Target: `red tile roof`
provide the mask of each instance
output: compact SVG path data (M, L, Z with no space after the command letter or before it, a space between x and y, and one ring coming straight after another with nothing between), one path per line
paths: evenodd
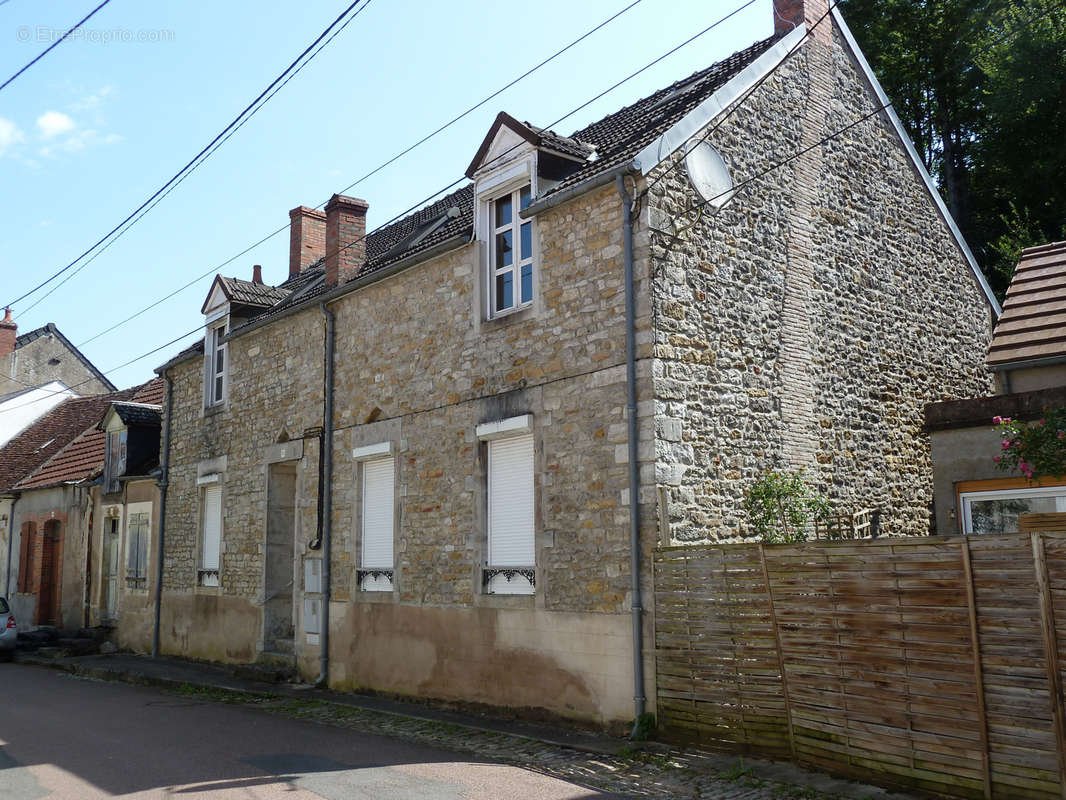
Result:
M97 424L112 401L131 399L137 388L108 394L68 399L46 414L0 449L0 491L6 491L57 454L81 434Z
M142 403L152 405L162 405L165 394L165 380L161 377L156 377L138 387L133 387L134 395L130 398L130 402Z
M990 367L1051 358L1066 357L1066 242L1058 242L1026 249L1022 253L1004 301L1002 314L995 329L985 363Z
M83 433L72 442L60 453L47 462L27 478L16 484L15 488L19 490L44 487L73 482L79 482L92 476L95 472L103 467L105 453L106 435L104 431L93 429Z

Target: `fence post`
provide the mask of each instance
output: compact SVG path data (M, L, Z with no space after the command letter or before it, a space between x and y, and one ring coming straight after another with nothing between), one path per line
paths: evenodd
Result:
M776 616L771 585L769 577L765 554L764 546L761 542L758 546L764 580L766 588L772 628L774 635L781 678L787 724L791 758L795 761L796 755L791 707L788 688L788 682L784 662L783 651Z
M982 665L976 610L975 595L969 538L964 536L960 544L968 604L971 641L973 656L973 667L979 714L983 765L984 794L986 799L990 800L992 796L989 743Z
M1040 604L1041 620L1046 658L1049 692L1051 696L1051 706L1052 720L1058 744L1060 790L1066 799L1066 710L1063 706L1063 691L1059 666L1054 615L1054 607L1052 603L1043 536L1036 532L1030 533L1034 557L1034 563Z

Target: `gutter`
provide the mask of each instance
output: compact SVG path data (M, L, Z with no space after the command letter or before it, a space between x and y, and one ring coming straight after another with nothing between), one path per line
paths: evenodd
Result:
M328 686L329 646L329 634L330 620L329 607L331 590L332 454L334 428L333 423L333 377L336 315L328 309L324 299L318 305L326 318L326 334L324 358L324 398L323 402L322 467L319 479L322 490L323 514L321 533L322 569L322 604L320 642L320 673L315 685L323 688Z
M412 266L457 248L472 241L472 235L459 234L441 242L426 250L408 256L359 278L340 285L324 294L315 296L305 303L298 303L279 313L259 320L254 320L230 332L223 340L227 342L296 313L307 309L311 300L317 300L320 306L332 302L338 298L384 279Z
M639 162L631 161L626 161L586 180L533 202L524 210L519 213L520 218L529 219L547 210L562 204L580 195L613 182L619 176L640 170Z
M8 521L9 525L8 530L5 582L5 586L4 597L10 597L10 584L13 543L14 509L20 494L14 493L11 497L12 501L9 513L9 517Z
M623 252L625 276L627 419L629 498L630 563L632 581L631 598L633 650L634 724L630 738L637 738L645 708L643 655L642 604L640 576L641 557L639 531L639 481L635 334L636 321L633 253L633 226L632 199L626 189L624 175L619 171L615 179L623 210Z
M330 291L293 305L283 311L265 318L249 322L232 331L224 337L223 341L227 342L307 309L314 300L324 303L329 303L340 297L395 274L407 268L450 251L468 243L473 240L473 235L459 234L441 242L432 247L401 259L362 277L341 285ZM161 374L172 367L192 360L203 359L203 352L194 352L183 356L173 358L155 369L156 374Z
M1012 370L1050 366L1066 364L1066 355L1052 356L1039 359L1030 359L1018 361L986 365L989 370L993 372L1002 372Z
M163 439L160 469L160 476L157 482L160 492L160 499L157 550L156 559L156 583L155 588L152 651L152 658L158 658L160 654L160 633L161 603L163 579L166 507L168 481L173 397L173 380L165 370L163 376L167 383L166 406L166 419L163 431Z

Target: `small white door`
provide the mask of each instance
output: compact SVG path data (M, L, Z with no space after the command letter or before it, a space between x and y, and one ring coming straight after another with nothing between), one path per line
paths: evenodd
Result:
M120 557L120 521L118 517L105 518L104 549L104 615L106 619L112 620L116 618L117 612L117 604Z

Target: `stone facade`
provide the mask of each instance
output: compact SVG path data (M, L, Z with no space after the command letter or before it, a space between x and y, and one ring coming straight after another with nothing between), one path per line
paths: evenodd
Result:
M99 373L89 368L81 355L51 324L44 329L33 332L34 336L8 353L0 354L0 396L10 393L23 391L29 386L38 386L59 380L80 395L100 394L114 391L115 387L101 379Z
M628 475L622 203L613 184L568 198L536 215L538 270L534 305L499 319L485 319L486 245L480 240L456 246L329 300L336 326L330 519L332 539L328 681L330 685L543 711L614 726L632 716ZM930 400L973 394L987 384L978 369L989 326L987 304L892 129L880 117L821 147L812 157L751 183L719 213L696 216L687 178L667 162L633 187L646 194L635 227L639 504L644 587L650 588L650 551L657 543L743 538L740 506L745 488L767 467L805 465L839 504L882 507L887 533L919 533L928 530L931 475L920 410ZM305 679L318 678L321 636L304 612L322 599L305 580L320 559L321 497L325 315L315 303L234 333L227 343L228 400L205 410L203 355L180 357L164 369L174 385L161 635L164 652L225 661L252 661L279 644L267 628L268 604L290 596L293 659ZM835 33L801 49L710 136L739 181L858 117L877 102ZM479 424L530 414L534 441L536 588L532 596L486 594L486 445L476 436ZM358 582L362 468L354 450L386 442L395 456L395 554L392 592L362 592ZM221 485L223 514L219 586L198 585L204 486ZM271 485L279 476L294 489L292 523L271 504ZM293 548L271 557L271 529L280 518L291 528ZM292 571L291 587L271 576L278 559ZM654 685L651 658L646 658L647 687Z
M331 683L501 705L529 705L606 724L631 714L629 586L621 204L612 185L539 216L540 291L533 307L499 320L483 320L480 292L481 244L468 244L342 297L330 305L336 317L334 477L332 491ZM268 460L280 441L296 440L295 614L300 631L302 560L320 556L307 545L317 535L319 435L323 422L323 313L313 307L229 340L229 401L215 410L202 408L203 359L189 359L168 371L175 384L162 629L165 651L221 660L250 660L262 649ZM485 595L481 579L486 533L485 447L474 434L482 421L532 413L536 446L536 593L530 597ZM359 470L352 448L386 440L396 452L399 522L393 593L370 593L357 590ZM224 511L220 587L196 587L201 505L197 477L220 474ZM642 302L638 319L640 396L650 399L650 305ZM318 638L296 633L296 656L304 677L317 676ZM641 458L651 475L653 451L650 401L641 404ZM654 493L642 496L643 524L651 530L655 517ZM637 273L642 297L650 296L643 266Z
M673 542L726 541L745 538L742 506L744 490L766 469L802 466L838 508L882 508L882 532L891 535L921 535L931 530L932 476L928 438L922 432L924 406L929 402L987 393L992 383L980 365L991 333L988 304L889 122L882 113L816 148L812 164L801 159L749 183L717 214L706 213L682 236L672 235L698 201L681 168L670 171L672 160L652 173L649 202L653 232L657 467ZM835 29L831 41L813 39L785 62L736 112L707 132L739 183L872 111L879 104Z

